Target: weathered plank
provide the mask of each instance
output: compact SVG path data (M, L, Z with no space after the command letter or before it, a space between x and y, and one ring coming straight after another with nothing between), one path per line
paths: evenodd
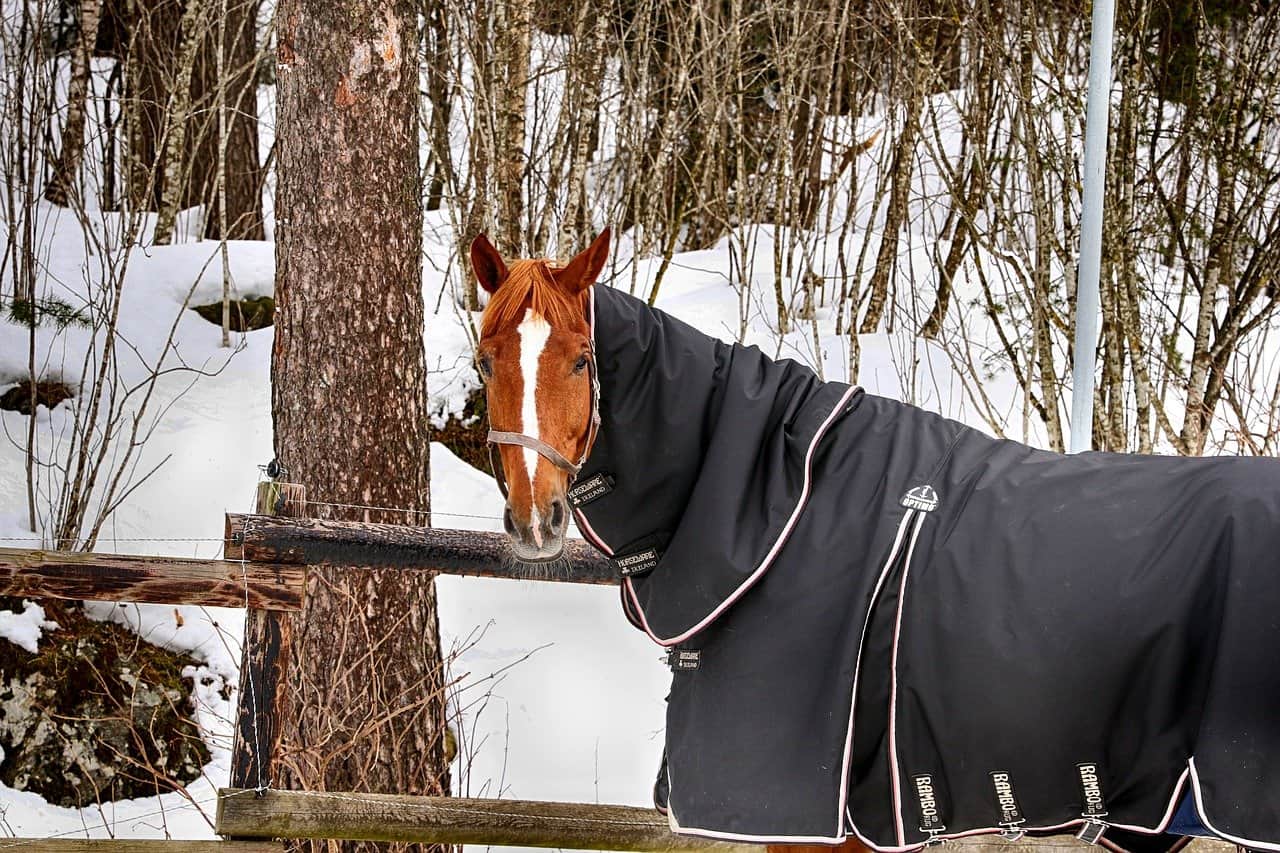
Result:
M292 624L288 614L263 610L247 610L243 643L236 725L234 734L231 767L231 784L238 787L253 788L270 785L276 777L280 741L288 697L285 687L285 675L291 658Z
M227 557L258 562L398 568L470 576L616 585L619 578L609 561L580 539L567 541L563 559L549 564L533 565L519 564L511 558L506 535L485 532L358 522L285 518L257 515L227 514Z
M440 797L415 797L398 795L287 791L271 790L260 796L224 789L219 799L217 830L221 834L255 838L332 839L418 843L497 845L596 850L649 851L656 853L687 850L758 851L762 848L676 835L669 832L666 818L653 810L627 806Z
M231 785L241 788L268 787L275 778L279 758L282 721L286 718L288 701L285 676L291 660L293 624L288 614L250 608L246 613L236 724L233 741L231 768ZM255 508L263 514L288 516L301 514L305 507L305 488L300 485L272 481L259 484Z
M264 841L168 840L90 839L0 838L0 853L11 850L15 853L281 853L283 846L280 842Z
M299 566L130 555L0 548L0 594L78 600L93 600L245 607L247 602L250 607L277 610L300 610L304 590L305 570Z

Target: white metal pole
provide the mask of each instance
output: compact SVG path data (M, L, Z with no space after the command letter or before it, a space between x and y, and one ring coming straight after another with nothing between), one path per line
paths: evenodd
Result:
M1093 0L1084 159L1074 350L1070 444L1071 454L1089 450L1092 445L1094 381L1100 306L1099 291L1106 157L1108 136L1114 18L1114 0Z

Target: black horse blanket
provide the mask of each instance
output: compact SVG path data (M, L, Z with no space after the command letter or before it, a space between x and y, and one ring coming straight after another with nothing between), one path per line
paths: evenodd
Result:
M1280 847L1280 461L1230 458L1187 459L1098 453L1064 456L987 436L951 420L838 383L824 383L799 363L770 360L754 348L726 345L611 288L594 289L593 320L603 422L596 445L570 492L582 533L615 559L627 617L670 652L674 673L667 715L669 818L679 832L752 841L835 842L853 835L881 850L906 850L937 839L981 832L1163 830L1186 793L1211 831L1251 847Z

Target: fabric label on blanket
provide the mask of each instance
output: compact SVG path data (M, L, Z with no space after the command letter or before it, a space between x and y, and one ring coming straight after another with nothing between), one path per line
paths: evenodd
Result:
M646 573L655 569L659 561L659 554L656 548L650 548L635 553L612 558L612 562L620 575L624 577L629 577Z
M1100 817L1108 814L1101 786L1101 775L1096 763L1082 763L1077 765L1081 784L1083 808L1081 814L1086 817Z
M911 488L903 497L900 502L902 506L924 512L931 512L938 508L939 502L939 497L935 489L928 484Z
M566 495L574 507L580 507L601 497L612 491L614 479L611 475L602 472L593 475L582 482L577 482L567 491Z
M1010 780L1010 776L1007 772L993 771L991 774L997 801L1001 813L1000 825L1014 825L1022 823L1024 819Z
M689 671L698 669L700 665L700 650L676 649L670 649L667 656L667 664L674 671Z
M945 830L944 816L942 802L942 794L939 785L932 774L918 774L912 777L920 812L920 831L927 834L937 833Z

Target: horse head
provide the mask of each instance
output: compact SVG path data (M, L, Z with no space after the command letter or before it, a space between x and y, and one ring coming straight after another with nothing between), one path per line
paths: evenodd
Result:
M589 322L590 288L600 274L608 254L609 232L605 230L582 252L561 268L548 261L521 259L507 263L484 235L477 237L469 250L477 281L491 295L481 322L481 336L476 353L478 370L485 386L490 426L489 439L494 472L507 499L503 522L517 559L539 563L559 558L570 513L565 491L589 453L598 425L598 388Z

